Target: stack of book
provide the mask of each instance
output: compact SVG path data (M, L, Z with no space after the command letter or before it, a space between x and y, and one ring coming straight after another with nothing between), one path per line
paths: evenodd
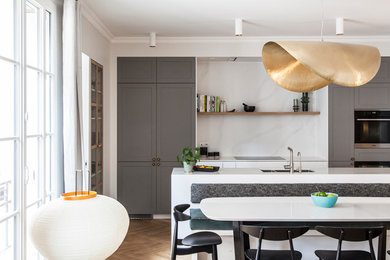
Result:
M210 96L197 94L197 111L200 112L221 112L220 110L220 106L221 100L219 96Z

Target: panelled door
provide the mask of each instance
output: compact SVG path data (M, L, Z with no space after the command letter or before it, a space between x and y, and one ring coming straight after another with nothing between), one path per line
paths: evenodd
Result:
M195 84L157 84L157 137L157 156L161 161L174 162L178 160L176 158L185 146L193 147L195 144L195 118Z
M118 126L117 130L118 136L118 162L138 161L149 162L156 156L156 84L118 84Z

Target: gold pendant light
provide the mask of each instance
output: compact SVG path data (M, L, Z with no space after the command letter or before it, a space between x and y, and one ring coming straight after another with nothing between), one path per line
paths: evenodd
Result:
M263 62L268 75L281 87L294 92L307 92L314 91L333 83L344 86L353 87L362 85L370 81L376 74L380 66L380 54L378 49L372 46L327 42L313 42L297 41L271 42L265 44L262 51Z

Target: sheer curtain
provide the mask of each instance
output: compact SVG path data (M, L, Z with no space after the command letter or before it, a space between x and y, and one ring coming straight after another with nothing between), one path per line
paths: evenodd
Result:
M80 6L77 0L64 0L63 15L63 135L64 157L64 176L65 192L74 191L75 187L75 170L84 168L85 160L83 142L82 94L81 67L81 40L80 33L81 27Z

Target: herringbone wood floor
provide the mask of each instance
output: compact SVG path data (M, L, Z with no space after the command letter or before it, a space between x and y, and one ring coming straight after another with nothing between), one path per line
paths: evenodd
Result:
M171 231L171 224L170 220L131 220L130 223L129 231L124 241L120 247L108 260L166 260L170 259ZM192 256L179 256L176 260L190 260Z

